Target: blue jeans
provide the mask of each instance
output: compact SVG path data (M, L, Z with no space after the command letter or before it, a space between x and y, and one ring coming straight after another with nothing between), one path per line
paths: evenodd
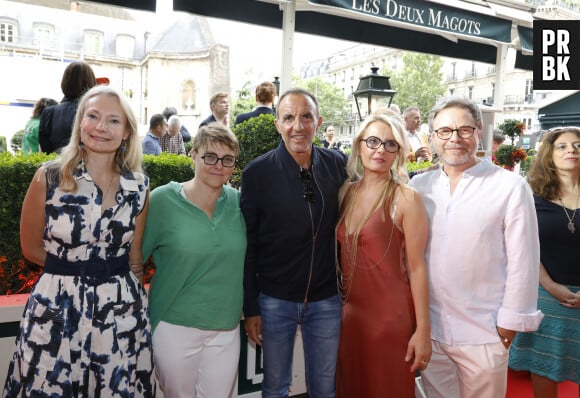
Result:
M262 342L264 363L263 367L264 377L262 384L262 398L283 398L288 397L291 378L293 350L298 323L300 324L303 342L307 391L310 398L335 398L335 379L341 319L341 304L338 296L306 304L281 300L260 294L259 299L262 324Z

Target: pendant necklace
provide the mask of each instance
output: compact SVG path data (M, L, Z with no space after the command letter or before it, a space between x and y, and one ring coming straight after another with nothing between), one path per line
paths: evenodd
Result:
M578 200L580 197L580 191L577 197L576 206L576 207L572 213L572 215L570 216L564 205L562 198L559 198L559 201L565 213L568 220L568 224L567 226L570 233L574 233L575 232L575 228L574 221L576 212L578 208Z

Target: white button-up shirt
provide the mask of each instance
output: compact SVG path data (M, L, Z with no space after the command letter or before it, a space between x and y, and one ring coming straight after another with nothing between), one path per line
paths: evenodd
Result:
M450 345L479 344L499 342L496 326L515 331L530 331L537 330L543 315L537 308L540 260L537 222L532 193L526 181L519 176L487 162L480 161L474 166L465 171L451 196L449 178L442 169L415 176L410 183L422 195L430 220L431 230L426 255L429 273L430 293L430 311L432 338L439 342Z

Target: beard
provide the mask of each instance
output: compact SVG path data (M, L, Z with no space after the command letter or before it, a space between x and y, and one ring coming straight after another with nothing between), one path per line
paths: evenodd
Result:
M444 148L441 155L441 158L444 164L451 166L457 167L458 166L462 166L474 160L475 158L475 151L471 150L467 147L463 146L455 146L452 148ZM465 151L461 154L451 154L446 151L450 149L462 149Z

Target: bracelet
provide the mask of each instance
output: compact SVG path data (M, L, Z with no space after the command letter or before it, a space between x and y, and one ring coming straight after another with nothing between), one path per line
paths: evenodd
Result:
M510 340L506 337L503 336L498 333L499 337L501 338L503 343L507 344L510 343Z

